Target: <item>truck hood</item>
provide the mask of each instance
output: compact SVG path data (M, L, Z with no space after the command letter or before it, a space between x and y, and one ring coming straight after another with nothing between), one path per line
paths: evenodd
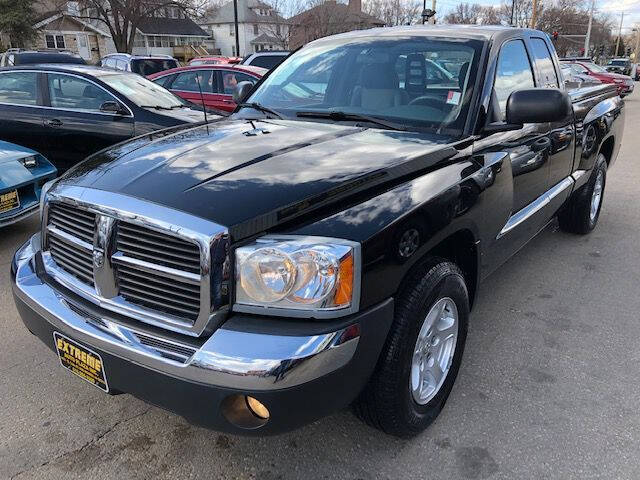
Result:
M219 122L200 126L176 128L147 135L98 153L67 173L60 183L116 192L136 197L184 211L228 227L236 240L268 229L320 208L333 207L356 195L360 196L421 172L458 153L451 143L454 139L441 135L373 129L325 123L282 120L252 120L226 119Z

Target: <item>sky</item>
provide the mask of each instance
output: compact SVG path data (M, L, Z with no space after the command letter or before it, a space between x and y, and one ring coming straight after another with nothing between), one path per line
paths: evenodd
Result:
M624 12L622 35L630 33L635 24L640 24L640 0L596 0L595 11L609 14L616 25L619 26L622 12ZM459 3L479 3L483 5L500 5L502 0L464 0L460 1L452 0L436 0L438 5L436 9L439 13L445 14L452 10ZM544 4L553 0L537 0ZM430 5L430 0L426 2Z

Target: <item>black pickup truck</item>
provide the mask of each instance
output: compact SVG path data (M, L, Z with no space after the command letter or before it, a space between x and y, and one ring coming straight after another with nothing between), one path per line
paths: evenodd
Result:
M251 89L240 83L235 96L241 103L233 116L204 125L179 127L152 133L97 153L43 190L42 230L16 252L12 267L15 301L26 327L58 354L61 365L109 394L127 392L206 427L237 433L264 435L290 430L350 404L360 418L390 434L409 437L425 429L442 410L460 368L470 313L479 283L557 217L562 230L587 235L598 221L608 170L617 157L623 128L624 102L606 85L565 93L556 54L546 35L538 31L496 27L413 26L352 32L315 41L296 52Z

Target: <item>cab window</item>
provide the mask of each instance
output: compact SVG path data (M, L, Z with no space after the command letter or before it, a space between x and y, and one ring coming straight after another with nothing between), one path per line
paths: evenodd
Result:
M540 78L540 86L548 88L557 88L559 85L557 76L551 54L545 41L541 38L531 38L532 51Z
M511 93L516 90L531 88L535 87L531 64L523 40L513 40L504 44L501 49L499 56L494 86L495 98L498 104L500 112L500 120L504 121L506 116L506 103Z

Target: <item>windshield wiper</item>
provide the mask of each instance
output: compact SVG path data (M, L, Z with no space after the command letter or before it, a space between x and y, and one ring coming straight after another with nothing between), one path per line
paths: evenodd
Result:
M172 110L172 107L166 107L159 105L140 105L141 108L147 108L159 110Z
M351 113L340 111L301 111L296 113L296 117L309 118L324 118L336 121L362 121L378 125L388 129L402 131L406 130L406 127L397 123L384 120L379 118L357 113Z
M251 108L260 111L264 113L269 114L281 119L283 118L281 114L274 110L268 107L266 107L258 103L254 102L247 103L240 103L238 106L242 108Z

